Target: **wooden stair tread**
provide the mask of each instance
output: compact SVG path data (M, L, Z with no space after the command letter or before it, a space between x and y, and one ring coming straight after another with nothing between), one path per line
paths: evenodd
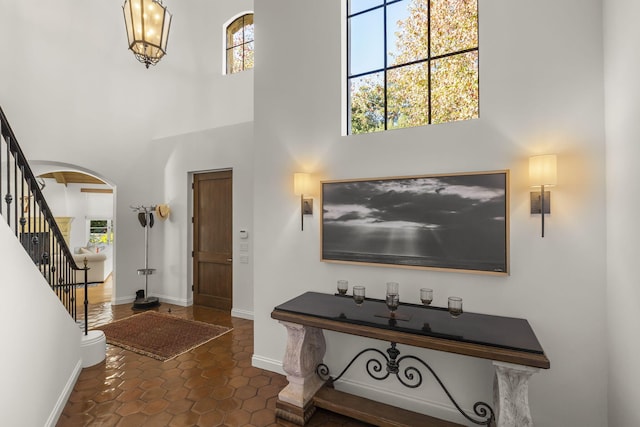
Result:
M315 406L378 426L385 427L413 427L417 426L432 427L459 427L463 425L396 407L368 399L343 392L327 387L323 387L315 394L314 401Z

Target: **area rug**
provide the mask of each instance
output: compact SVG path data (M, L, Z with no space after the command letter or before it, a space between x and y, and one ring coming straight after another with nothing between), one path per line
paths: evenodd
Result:
M151 311L147 311L95 328L104 332L108 343L119 347L163 361L172 359L220 336L232 330L232 328L180 318L175 316Z

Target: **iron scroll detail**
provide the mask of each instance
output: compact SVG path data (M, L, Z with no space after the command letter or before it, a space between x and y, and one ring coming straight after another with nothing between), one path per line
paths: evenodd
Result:
M365 364L366 370L371 378L381 381L387 379L391 374L395 375L399 382L407 388L419 388L423 382L423 375L419 368L412 364L401 370L401 364L405 361L409 362L413 361L427 369L435 379L455 407L466 419L474 424L492 426L495 422L495 415L491 406L485 402L479 401L474 404L473 408L475 415L481 419L475 419L464 412L434 370L424 360L412 355L406 355L399 358L400 353L395 342L390 342L391 346L386 350L387 354L377 348L367 348L359 352L336 377L331 377L329 367L323 362L316 367L316 374L330 385L339 380L361 356L367 353L375 353Z

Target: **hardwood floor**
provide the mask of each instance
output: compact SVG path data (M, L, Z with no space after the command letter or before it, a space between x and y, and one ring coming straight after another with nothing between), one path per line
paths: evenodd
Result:
M88 300L90 305L93 305L111 302L112 290L112 277L111 273L103 283L88 286ZM76 305L81 308L84 304L84 287L77 288ZM82 314L82 311L78 312Z
M228 312L196 306L184 307L163 303L156 310L185 318L233 327L233 331L211 341L169 361L161 362L108 344L106 361L83 370L57 424L58 427L76 426L171 426L233 426L277 426L274 411L277 394L287 383L284 376L250 366L253 349L253 321L231 317ZM89 328L133 315L132 304L111 306L109 300L104 301L107 288L89 289ZM343 426L358 427L366 424L319 409L306 425L316 427Z

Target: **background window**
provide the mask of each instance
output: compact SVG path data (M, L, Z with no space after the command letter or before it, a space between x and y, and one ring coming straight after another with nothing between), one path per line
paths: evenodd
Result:
M93 220L89 220L89 246L108 245L112 245L114 237L113 234L113 224L112 220L104 219L97 219Z
M226 29L226 70L227 74L234 73L253 68L254 64L254 19L253 14L245 14L232 22Z
M477 118L479 109L478 44L478 23L477 0L347 0L348 48L348 95L349 133L356 134Z

